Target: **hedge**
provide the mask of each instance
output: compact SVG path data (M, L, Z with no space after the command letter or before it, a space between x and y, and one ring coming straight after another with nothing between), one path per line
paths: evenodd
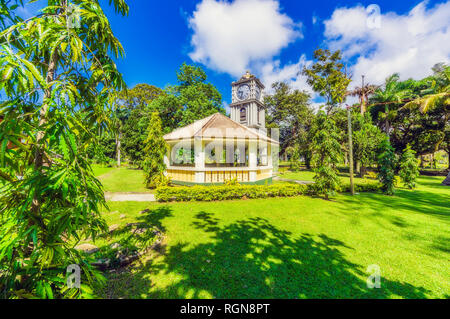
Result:
M159 202L168 202L175 201L179 202L188 201L216 201L242 199L243 198L252 199L276 197L290 197L302 195L316 195L314 188L314 184L310 185L292 184L278 184L274 185L255 185L201 186L163 187L156 188L156 197ZM365 192L378 191L381 184L372 182L373 183L363 183L355 184L355 191L360 192ZM345 193L350 191L350 185L343 185L342 189Z
M380 182L372 180L365 180L364 182L360 181L354 184L354 186L355 192L359 193L368 192L376 192L382 189L382 185ZM350 192L350 184L348 183L344 183L341 188L341 192Z

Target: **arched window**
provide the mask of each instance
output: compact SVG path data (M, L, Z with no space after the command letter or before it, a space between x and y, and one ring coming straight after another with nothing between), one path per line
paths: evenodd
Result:
M246 110L247 109L243 107L243 108L240 109L240 121L241 123L245 123L247 118Z

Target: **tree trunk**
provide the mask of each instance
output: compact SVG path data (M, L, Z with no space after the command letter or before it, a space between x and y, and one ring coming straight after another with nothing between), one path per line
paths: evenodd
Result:
M51 98L52 91L51 88L47 88L44 93L43 104L40 110L39 117L39 130L37 134L36 143L36 148L34 162L34 166L36 171L41 171L44 163L44 147L42 146L44 135L45 135L44 128L47 122L47 114L49 106L49 101ZM58 57L56 50L52 55L50 59L49 65L46 76L46 83L48 84L53 81L54 81L57 67ZM31 209L34 215L39 216L40 212L40 200L37 195L35 195L32 202L32 207Z
M390 137L390 125L388 117L389 115L389 109L387 105L385 107L385 113L386 117L385 122L385 128L386 132L385 132L389 139Z
M424 169L423 168L426 166L424 164L425 160L423 155L421 155L420 158L420 168Z
M364 178L365 175L367 170L366 171L366 167L363 165L361 165L360 168L360 173L359 171L360 178Z
M353 147L352 132L351 117L351 113L350 108L347 109L348 121L348 134L349 150L348 154L349 158L349 164L350 184L350 190L352 195L355 195L353 173L354 175L353 168Z
M450 172L449 172L446 179L442 182L443 185L450 186Z
M121 165L121 140L122 136L121 132L119 132L116 138L116 142L117 160L117 165L120 169Z
M366 98L364 93L363 92L361 99L361 115L364 115L366 111L366 107L365 102Z
M311 157L309 153L307 151L304 156L305 160L305 164L307 169L311 169Z
M447 150L448 158L448 169L450 172L450 149Z

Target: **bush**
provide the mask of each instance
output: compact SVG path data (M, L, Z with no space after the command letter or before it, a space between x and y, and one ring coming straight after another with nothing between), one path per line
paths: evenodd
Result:
M369 180L365 182L359 182L354 184L355 192L361 193L366 192L377 192L381 190L382 190L382 185L380 182L376 181L371 181ZM350 185L349 183L345 183L342 187L342 192L350 192Z
M259 185L242 185L220 186L204 186L182 187L159 187L156 191L157 200L162 202L179 201L214 201L240 199L244 198L252 199L274 197L291 197L306 194L307 190L307 185L299 185L271 185L267 186Z
M211 201L234 200L245 198L250 199L277 197L291 197L303 195L309 195L311 196L319 194L314 184L309 185L291 184L276 184L274 185L234 185L208 186L158 187L156 190L156 198L161 202L165 202L202 201ZM371 181L371 182L355 184L355 190L359 192L373 192L381 189L381 183ZM342 191L346 192L350 191L350 185L343 185Z
M162 186L167 186L169 182L166 176L163 175L166 168L164 161L164 157L167 153L168 147L163 137L161 120L159 116L158 112L153 112L150 119L150 123L148 131L148 136L145 142L144 153L144 158L142 164L143 169L145 173L145 179L146 187L152 189Z
M387 137L380 145L380 151L378 157L378 177L379 181L383 184L382 188L383 192L387 195L394 195L395 187L395 177L396 159L394 149L391 145Z
M377 173L376 173L372 171L368 171L364 177L365 179L369 179L376 180L377 178Z
M341 185L340 178L336 175L336 170L329 166L321 166L313 170L315 173L314 180L315 182L314 187L317 191L317 194L325 195L326 200L331 196L334 196L336 192L340 191L340 183Z
M225 186L235 186L240 185L235 177L234 179L228 180L227 179L224 183Z
M400 170L399 174L405 186L411 189L416 188L416 181L419 175L419 166L418 161L415 156L416 152L411 149L410 145L408 145L403 154L400 165Z

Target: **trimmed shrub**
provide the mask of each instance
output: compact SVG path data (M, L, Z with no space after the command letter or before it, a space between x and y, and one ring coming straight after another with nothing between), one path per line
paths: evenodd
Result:
M274 197L291 197L306 194L307 186L305 185L231 185L229 186L208 186L176 187L159 187L156 191L156 196L159 202L182 201L213 201L230 200L246 198L251 199Z
M303 195L317 195L318 193L314 184L309 185L291 184L277 184L273 185L237 185L201 186L165 187L158 187L156 190L156 197L158 201L163 202L205 201L237 200L242 198L251 199L279 197L291 197ZM373 182L355 184L355 190L359 192L373 192L381 189L381 184L377 182ZM343 185L342 191L347 192L350 190L350 185Z
M420 174L418 161L415 156L416 155L415 151L411 149L410 145L408 145L404 152L400 164L400 170L399 174L401 179L405 186L411 189L415 188L417 179Z
M389 139L386 137L380 145L380 148L378 158L378 177L379 181L383 184L382 188L383 192L387 195L394 195L395 189L395 173L396 161L395 150L391 145Z
M366 182L359 182L354 184L355 190L355 192L361 193L366 192L377 192L381 190L383 185L380 182L376 181L370 181L370 180ZM346 183L342 185L342 192L350 192L350 183Z

